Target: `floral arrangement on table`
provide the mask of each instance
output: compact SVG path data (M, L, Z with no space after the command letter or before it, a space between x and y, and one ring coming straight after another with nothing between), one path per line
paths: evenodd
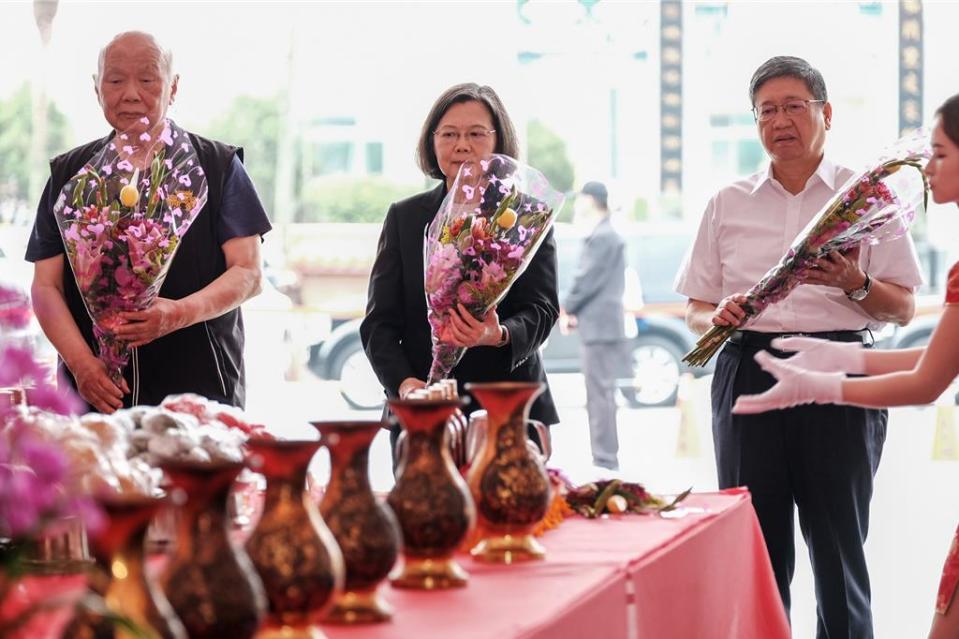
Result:
M548 467L547 471L551 484L551 500L545 516L533 531L534 535L541 536L547 531L557 528L566 519L574 515L579 515L592 520L604 514L654 514L671 512L691 494L691 488L668 500L648 492L641 484L619 480L601 480L577 486L560 470ZM467 552L484 536L478 525L460 547L463 552Z
M741 305L746 313L746 321L757 318L768 306L784 299L803 282L819 260L830 253L850 250L865 242L873 244L902 236L907 232L921 201L924 209L927 203L928 187L922 163L931 153L928 133L921 131L901 139L867 170L851 178L821 210L797 237L779 263L768 271L760 281L745 294L749 301ZM737 328L732 326L714 326L697 341L697 345L682 360L693 366L704 366ZM906 174L898 173L902 167L913 167L917 172Z
M54 204L54 212L72 271L86 308L93 322L99 357L105 364L112 379L118 383L132 352L127 343L116 338L115 329L124 322L120 312L145 310L157 297L182 238L206 202L208 193L206 177L187 133L166 119L156 140L147 132L134 136L122 132L66 183ZM142 176L130 159L144 153L153 160Z
M495 154L487 159L462 164L453 185L428 228L424 248L424 281L432 339L432 364L427 382L431 384L447 377L467 349L451 344L450 311L461 303L475 318L482 318L504 298L511 286L527 267L550 229L555 213L562 205L565 196L552 188L541 173L507 156Z
M24 569L23 556L27 543L39 534L52 532L70 518L80 518L88 527L96 528L102 519L94 503L78 484L71 482L67 455L57 443L46 441L32 430L25 409L15 401L27 388L32 405L52 414L63 415L76 414L83 405L75 395L52 386L50 369L38 361L31 346L15 336L29 324L31 316L29 300L22 291L0 284L0 388L17 389L17 393L7 392L0 396L0 451L0 607L8 599ZM54 604L47 602L22 609L12 618L0 614L0 636L10 636L25 625L37 611Z
M568 489L564 499L573 512L588 518L595 518L606 513L613 514L626 513L645 514L669 512L675 509L691 492L691 487L670 500L666 500L647 491L641 484L613 479L615 480L603 480Z
M137 407L106 415L94 413L78 416L85 405L70 389L52 385L52 370L38 360L28 340L21 338L32 317L28 295L0 283L0 636L31 636L52 619L39 614L76 607L81 614L93 613L133 636L147 636L128 619L108 608L100 596L73 588L56 593L18 587L31 561L28 553L35 540L81 529L98 533L104 521L93 495L157 495L162 475L156 467L157 460L171 458L204 461L242 461L242 446L249 435L268 436L262 426L247 422L238 409L189 394L166 397L161 407ZM30 406L22 404L25 390Z

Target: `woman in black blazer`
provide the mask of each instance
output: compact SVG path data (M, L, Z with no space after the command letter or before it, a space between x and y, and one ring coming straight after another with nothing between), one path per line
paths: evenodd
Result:
M443 181L438 187L391 205L386 215L369 284L366 315L359 329L364 349L389 398L404 397L413 390L424 387L431 363L431 342L424 288L423 246L425 230L437 212L462 163L500 153L516 158L518 146L514 127L497 94L490 87L469 83L451 87L436 100L423 126L417 149L417 162L425 174ZM547 382L539 351L558 317L556 246L551 230L525 272L518 278L500 305L478 321L467 312L453 313L452 323L457 345L469 348L451 374L458 382L461 396L465 396L464 383L508 380ZM551 426L559 421L549 387L532 405L530 417ZM474 400L466 408L467 412L480 408Z

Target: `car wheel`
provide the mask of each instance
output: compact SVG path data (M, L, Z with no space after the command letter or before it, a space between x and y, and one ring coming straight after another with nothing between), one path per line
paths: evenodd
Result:
M330 370L332 378L340 380L340 393L350 407L359 410L368 410L381 409L384 402L384 396L382 387L372 368L359 340L351 340L340 346L333 357Z
M633 340L631 353L632 377L620 380L619 387L630 408L638 408L660 406L671 406L675 404L681 371L681 363L682 353L675 343L664 337L651 335L640 336Z

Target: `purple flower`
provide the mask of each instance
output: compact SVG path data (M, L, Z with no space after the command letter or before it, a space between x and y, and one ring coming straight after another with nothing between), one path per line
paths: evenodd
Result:
M14 346L7 346L0 351L0 361L4 362L0 370L0 387L8 387L35 382L40 382L46 378L47 371L45 367L37 363L32 352L29 348Z
M86 405L74 392L66 388L60 389L48 385L44 385L30 390L30 398L32 406L63 415L78 415L86 412Z

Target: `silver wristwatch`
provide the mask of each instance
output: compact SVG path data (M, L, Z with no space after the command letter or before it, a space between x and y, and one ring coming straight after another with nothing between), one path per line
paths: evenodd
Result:
M872 283L868 273L865 273L865 280L862 287L846 293L847 298L852 301L858 302L863 300L866 298L870 291Z

